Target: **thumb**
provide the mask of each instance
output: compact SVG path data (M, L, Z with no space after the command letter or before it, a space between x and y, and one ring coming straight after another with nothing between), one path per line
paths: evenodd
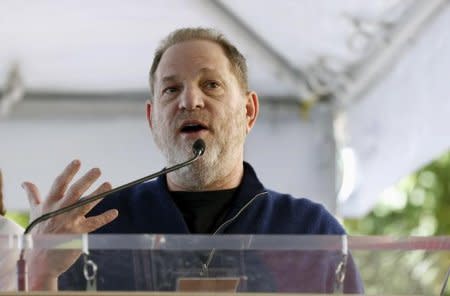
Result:
M41 203L41 200L39 191L37 187L37 186L30 182L24 182L22 183L22 187L25 191L31 208L32 207L33 208Z

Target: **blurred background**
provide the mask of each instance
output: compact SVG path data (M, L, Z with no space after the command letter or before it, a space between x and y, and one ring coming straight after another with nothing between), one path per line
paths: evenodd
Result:
M245 153L267 187L322 203L343 222L350 234L407 236L450 235L450 106L448 78L450 74L450 9L447 0L392 0L360 1L356 0L244 1L230 0L100 1L24 1L0 0L0 167L3 173L4 201L8 216L23 224L27 223L27 199L20 185L25 180L36 182L45 195L56 175L74 158L81 159L84 171L93 166L102 168L104 179L117 186L162 168L165 163L152 141L145 117L145 102L148 97L148 72L157 43L173 29L188 26L212 27L222 31L248 59L250 86L261 97L261 115L248 140ZM434 261L449 267L449 256L439 257ZM417 285L429 283L418 273ZM424 259L419 256L409 263L415 266ZM392 272L400 262L392 260ZM388 277L394 282L395 271Z

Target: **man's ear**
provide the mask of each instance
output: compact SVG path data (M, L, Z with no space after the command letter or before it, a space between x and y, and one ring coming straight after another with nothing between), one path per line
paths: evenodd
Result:
M258 95L253 91L249 91L246 95L246 106L247 126L247 132L248 134L253 127L256 121L257 117L259 113L259 102Z
M150 98L148 101L147 99L146 106L146 110L147 120L149 125L151 129L153 128L152 121L152 104Z

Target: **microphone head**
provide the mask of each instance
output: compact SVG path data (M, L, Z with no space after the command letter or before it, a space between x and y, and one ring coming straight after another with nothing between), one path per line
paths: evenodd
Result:
M200 139L197 139L194 143L192 149L193 147L193 152L196 156L200 156L204 154L206 148L206 144L205 144L204 140Z

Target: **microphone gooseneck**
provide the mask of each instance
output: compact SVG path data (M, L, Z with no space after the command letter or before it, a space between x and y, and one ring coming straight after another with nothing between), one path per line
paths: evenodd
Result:
M51 218L83 206L99 199L101 199L108 195L127 188L150 180L173 171L177 170L190 164L194 162L201 156L205 153L206 146L205 142L201 139L197 139L192 146L194 155L192 158L186 161L168 168L165 168L160 171L155 173L125 184L106 192L90 197L82 197L76 202L68 206L61 208L57 210L46 213L35 219L29 224L25 230L24 234L28 234L36 225Z

